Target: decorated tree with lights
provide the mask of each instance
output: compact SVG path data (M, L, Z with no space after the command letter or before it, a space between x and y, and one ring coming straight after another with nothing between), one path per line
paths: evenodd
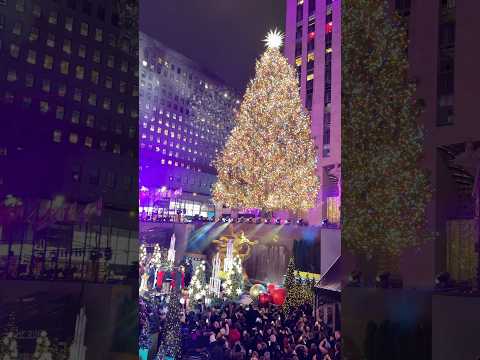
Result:
M290 259L285 280L284 286L287 293L285 301L283 308L284 312L288 313L293 310L297 309L301 306L307 304L313 304L314 300L314 294L312 286L310 282L307 282L304 284L297 281L295 265L293 257Z
M163 355L171 358L176 360L181 358L181 346L180 319L181 315L182 307L180 303L179 291L174 288L170 294L168 305L168 309L165 328L164 336L161 347L160 352Z
M282 43L282 35L272 31L267 38L267 49L256 64L256 75L248 86L231 134L221 155L215 162L218 173L218 180L213 189L214 201L218 204L224 204L233 208L257 208L268 212L281 209L297 212L313 208L319 188L319 181L315 171L316 167L316 149L310 132L311 122L310 117L304 110L299 93L299 87L296 72L279 50Z
M190 306L194 306L202 302L207 293L207 287L205 271L206 269L205 263L203 260L196 268L188 289L189 299Z
M53 359L51 349L51 343L49 339L48 340L48 335L46 331L42 331L39 337L37 337L36 342L36 346L35 351L33 355L33 359L36 360L51 360Z
M17 345L16 334L12 332L8 332L8 333L4 335L1 339L0 346L0 359L3 360L14 360L18 359L18 350Z
M237 300L243 292L244 286L243 269L241 260L238 256L233 259L233 262L231 268L226 275L226 279L224 283L224 293L229 300Z
M408 39L405 27L397 15L391 16L385 0L344 0L342 4L342 167L343 188L348 189L342 193L342 244L352 251L369 259L378 258L380 270L397 271L398 258L403 249L418 245L427 235L425 229L425 210L431 196L427 175L420 165L423 148L423 130L417 122L421 111L421 103L415 98L416 86L409 78L408 67Z

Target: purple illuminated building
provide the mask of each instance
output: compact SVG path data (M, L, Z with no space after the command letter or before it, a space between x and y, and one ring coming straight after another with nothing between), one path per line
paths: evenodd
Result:
M62 0L48 1L2 0L0 4L0 128L0 200L9 194L21 199L23 204L14 221L6 222L3 209L0 225L0 255L12 252L7 261L23 276L36 266L32 253L43 259L40 265L45 270L73 265L87 275L91 251L110 249L113 254L109 262L125 269L138 258L137 234L138 224L135 212L137 204L138 134L138 57L135 40L121 23L115 2ZM98 203L102 215L86 219L83 215L86 205Z
M312 119L312 131L318 150L318 175L321 181L321 188L316 207L310 211L308 218L309 224L318 225L326 218L331 223L338 224L340 219L339 208L340 204L341 118L341 2L337 0L287 0L285 55L291 64L296 67L300 83L300 93L306 109L310 112Z
M222 149L232 127L234 115L239 102L236 93L215 76L190 59L166 47L160 42L144 33L140 33L140 120L139 124L140 146L140 211L146 214L156 213L160 217L171 217L179 212L187 216L213 217L215 209L211 199L211 188L216 179L216 172L211 163Z

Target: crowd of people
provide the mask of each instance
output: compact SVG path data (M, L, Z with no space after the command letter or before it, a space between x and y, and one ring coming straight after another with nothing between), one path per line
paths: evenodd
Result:
M193 311L187 314L182 322L182 337L183 359L188 360L200 360L204 359L223 360L341 360L341 335L339 331L334 331L321 321L316 320L311 306L306 305L286 316L279 308L272 305L264 307L247 306L229 303L219 307L206 308L202 311Z

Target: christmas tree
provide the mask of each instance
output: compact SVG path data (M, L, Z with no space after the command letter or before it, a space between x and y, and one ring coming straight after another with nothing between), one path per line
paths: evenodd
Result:
M166 321L164 338L162 344L161 348L161 352L166 356L171 358L175 360L180 359L181 353L180 319L181 315L182 308L180 303L179 294L178 290L175 288L171 291L168 305L168 309Z
M268 48L257 62L255 78L251 81L247 89L233 130L220 157L216 160L215 165L218 171L218 180L213 189L214 202L236 208L258 208L266 211L287 210L297 212L313 208L320 184L316 175L316 152L310 129L311 123L309 115L304 111L299 92L299 87L296 72L279 50L282 42L282 35L273 31L267 38Z
M308 281L304 284L297 280L294 260L292 256L289 262L284 286L287 293L283 309L287 313L293 311L306 304L314 304L314 294L313 290L312 283Z
M243 270L241 260L238 256L233 259L232 267L226 275L226 279L224 283L224 293L229 300L237 300L243 292L244 284L243 274Z
M16 334L12 332L8 332L1 340L0 347L0 359L3 360L14 360L18 359L18 351L17 347Z
M347 191L342 192L342 243L350 250L368 258L376 256L385 264L380 267L395 266L403 249L417 245L425 236L425 208L430 199L430 191L427 176L420 164L422 153L423 136L422 129L417 122L421 107L415 96L416 88L408 76L408 40L406 30L398 16L389 14L386 0L344 0L342 4L342 170L343 186Z
M33 359L36 360L52 360L52 354L50 349L51 343L49 339L48 338L47 333L46 331L42 331L36 341L36 346L35 351L33 355Z
M188 289L190 305L193 306L197 304L202 302L203 299L207 293L207 288L205 272L206 268L204 260L203 262L196 267L194 275L191 280L190 285Z

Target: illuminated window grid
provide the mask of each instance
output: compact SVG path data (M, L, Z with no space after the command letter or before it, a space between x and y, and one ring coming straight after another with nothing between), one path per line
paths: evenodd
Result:
M337 197L327 197L327 218L329 222L335 224L339 224L340 220L340 203L338 195Z

